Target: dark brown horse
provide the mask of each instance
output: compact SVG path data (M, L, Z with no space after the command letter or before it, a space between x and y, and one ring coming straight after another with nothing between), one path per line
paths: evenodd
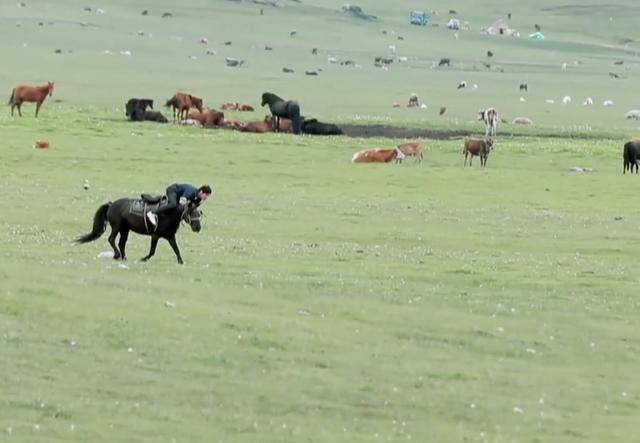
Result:
M112 230L108 240L114 252L114 259L126 260L125 249L129 231L151 236L151 245L149 253L142 260L147 261L154 255L159 238L164 238L168 240L176 255L179 264L184 264L175 237L181 221L186 221L194 232L199 232L201 228L201 221L202 213L198 210L197 205L191 203L187 206L179 206L174 210L163 214L159 217L157 226L155 230L146 220L146 211L156 208L159 198L154 199L155 203L147 203L143 200L137 199L122 198L112 203L107 203L100 206L95 214L92 231L76 239L75 242L81 244L97 240L106 230L108 221ZM120 237L117 248L115 240L119 233Z
M176 121L176 109L178 112L178 119L180 120L185 119L191 107L195 107L199 112L203 112L203 102L201 98L196 97L189 94L178 92L166 102L165 106L167 107L171 106L173 111L173 120Z
M11 105L11 115L13 116L15 107L17 107L20 117L22 117L21 110L21 105L25 102L37 102L35 116L37 118L39 110L47 95L51 96L54 88L54 82L48 82L47 84L39 86L34 86L22 85L16 86L13 90L8 104Z

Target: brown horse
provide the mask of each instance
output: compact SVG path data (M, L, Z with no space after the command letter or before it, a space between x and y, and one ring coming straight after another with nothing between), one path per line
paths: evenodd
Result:
M201 98L196 97L189 94L178 92L166 102L165 106L171 106L173 111L173 120L176 121L176 109L178 112L178 119L180 120L184 119L187 115L191 107L195 107L199 112L203 112L202 111L203 102Z
M13 90L8 104L11 105L11 115L13 116L15 107L17 107L20 117L22 117L21 110L21 105L25 102L37 102L35 116L37 118L39 110L47 95L51 96L54 88L54 82L48 82L47 84L40 86L34 86L22 85L16 86Z
M291 133L292 131L292 120L285 118L279 118L278 121L278 132L287 133ZM265 122L273 126L274 124L274 117L271 115L265 117Z
M205 112L190 112L186 118L198 121L201 125L206 126L214 126L221 125L224 120L224 113L211 109L210 109Z

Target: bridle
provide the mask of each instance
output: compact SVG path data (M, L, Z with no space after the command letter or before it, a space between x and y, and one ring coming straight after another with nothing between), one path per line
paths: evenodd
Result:
M189 224L196 221L202 223L203 213L199 210L196 208L191 208L187 205L185 205L185 208L181 217L182 220ZM194 212L197 215L193 215Z

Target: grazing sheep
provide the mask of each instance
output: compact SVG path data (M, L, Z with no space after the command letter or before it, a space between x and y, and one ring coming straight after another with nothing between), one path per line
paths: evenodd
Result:
M626 119L633 119L640 120L640 110L631 110L627 112L625 116Z
M513 119L512 124L528 125L532 125L533 124L532 120L526 117L517 117Z

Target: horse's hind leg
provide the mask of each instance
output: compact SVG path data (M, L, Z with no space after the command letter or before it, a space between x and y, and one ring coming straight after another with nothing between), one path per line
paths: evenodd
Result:
M19 116L22 117L21 110L21 104L23 103L19 102L16 105L16 106L18 110Z
M118 244L122 260L126 260L125 248L126 246L127 238L128 240L129 229L123 227L120 231L120 238Z
M118 233L118 231L115 226L112 225L112 229L111 233L108 238L108 241L114 251L114 256L113 258L117 260L121 258L121 255L119 250L116 246L115 241L115 239Z
M42 102L37 102L36 107L35 117L37 118L38 116L39 110L42 104Z

